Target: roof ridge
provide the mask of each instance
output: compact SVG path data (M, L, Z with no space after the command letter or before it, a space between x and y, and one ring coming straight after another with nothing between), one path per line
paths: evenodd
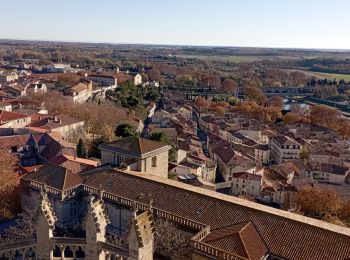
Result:
M68 169L66 167L65 169L64 178L62 188L65 189L66 182Z

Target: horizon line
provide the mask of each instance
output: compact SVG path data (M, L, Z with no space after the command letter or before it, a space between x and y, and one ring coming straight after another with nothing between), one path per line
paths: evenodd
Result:
M94 44L98 44L121 45L143 45L158 46L181 47L196 47L201 48L205 47L228 48L245 48L250 49L248 48L261 49L271 49L294 50L317 51L342 52L350 52L350 49L338 48L333 48L301 47L281 47L275 46L277 47L267 46L245 46L223 45L209 45L187 44L182 44L160 43L141 43L121 42L87 41L65 40L58 40L36 39L31 39L9 38L0 38L0 42L3 41L7 41L40 42L66 43L71 43Z

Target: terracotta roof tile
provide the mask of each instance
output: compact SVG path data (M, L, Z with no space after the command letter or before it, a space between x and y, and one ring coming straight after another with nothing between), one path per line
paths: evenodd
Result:
M148 197L152 196L154 208L158 208L184 218L188 218L210 226L214 230L242 223L251 222L268 249L269 253L288 259L298 260L345 259L350 258L350 230L345 228L284 211L275 209L244 200L172 181L149 175L141 175L119 172L114 170L98 171L94 170L80 175L83 179L86 186L103 190L114 195L148 204ZM246 243L254 243L254 236L248 236L252 240L244 242L247 249L252 247ZM149 194L143 197L139 194ZM254 260L256 256L250 255ZM256 249L257 253L261 250Z
M79 186L82 182L81 178L75 174L63 167L51 164L46 164L37 171L22 178L26 181L31 180L43 184L61 191L63 191Z
M136 156L140 156L158 149L164 148L168 146L156 141L140 138L129 137L123 139L104 144L100 145L100 149L105 150L115 151L119 151L127 153Z

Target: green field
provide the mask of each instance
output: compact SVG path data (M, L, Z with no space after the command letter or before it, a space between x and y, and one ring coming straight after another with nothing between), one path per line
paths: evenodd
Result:
M250 62L265 60L277 60L294 59L298 59L298 57L284 56L249 56L241 55L243 56L237 55L228 56L210 55L177 55L175 56L187 59L195 59L213 62L217 61L222 62L233 62L237 63Z
M345 81L350 81L350 74L341 74L329 73L315 72L304 70L283 69L280 69L289 73L293 71L299 71L305 73L307 76L312 77L316 77L320 79L325 79L325 78L333 80L334 79L336 79L338 81L342 79L347 80Z
M343 79L347 81L350 81L350 74L335 74L329 73L313 72L309 72L319 78L336 79L338 81Z

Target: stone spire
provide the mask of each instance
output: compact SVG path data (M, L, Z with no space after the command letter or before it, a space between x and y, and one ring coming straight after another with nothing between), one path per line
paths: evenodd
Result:
M96 198L96 197L89 195L89 201L88 210L86 216L86 239L88 252L87 252L89 256L93 257L93 259L103 259L103 256L99 255L98 247L97 246L98 242L106 242L106 228L110 221L106 213L105 208L103 201L100 197Z
M155 226L153 216L150 210L148 210L138 215L135 213L132 220L132 225L130 229L128 237L129 251L129 256L128 260L153 260L154 234Z
M57 218L49 200L46 191L45 186L40 193L40 199L38 207L39 214L36 228L37 232L37 254L38 260L45 259L50 259L51 250L49 241L53 236L53 232Z

